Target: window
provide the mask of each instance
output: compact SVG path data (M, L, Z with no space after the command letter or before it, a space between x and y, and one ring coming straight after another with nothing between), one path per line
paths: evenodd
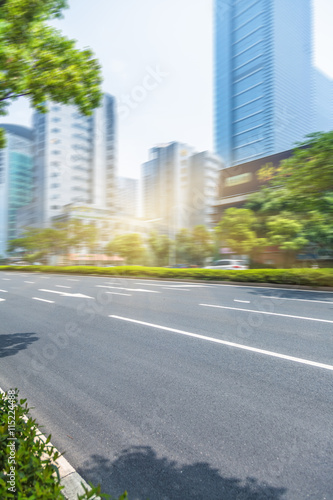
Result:
M52 131L50 132L55 133L59 133L61 130L58 128L54 128L50 130Z

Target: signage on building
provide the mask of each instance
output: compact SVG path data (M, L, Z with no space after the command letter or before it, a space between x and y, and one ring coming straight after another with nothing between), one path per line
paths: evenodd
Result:
M228 186L235 186L240 184L247 183L251 181L253 177L253 174L250 172L246 172L248 173L245 173L234 176L229 177L225 179L225 185Z

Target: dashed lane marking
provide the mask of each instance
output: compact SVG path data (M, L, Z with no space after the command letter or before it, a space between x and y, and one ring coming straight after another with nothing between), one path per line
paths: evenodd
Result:
M33 300L36 300L49 303L54 303L54 301L49 300L36 297L32 297Z

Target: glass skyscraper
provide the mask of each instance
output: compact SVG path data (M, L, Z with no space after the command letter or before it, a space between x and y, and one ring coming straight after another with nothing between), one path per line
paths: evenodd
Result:
M7 245L9 241L18 237L18 218L17 214L20 208L30 203L32 199L33 173L32 130L22 126L7 124L1 124L0 127L6 130L6 147L0 151L0 256L5 256L7 253Z
M313 77L312 56L312 23L311 0L215 0L215 150L224 160L227 166L246 162L292 148L297 141L303 140L305 135L315 130L312 84Z

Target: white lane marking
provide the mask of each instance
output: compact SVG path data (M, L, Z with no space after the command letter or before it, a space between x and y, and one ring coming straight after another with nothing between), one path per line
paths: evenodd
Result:
M56 287L69 289L72 287L68 286L60 285L56 285Z
M95 285L95 287L107 288L112 289L124 290L129 291L143 292L150 293L161 293L161 292L150 290L142 289L138 289L119 287L115 286L99 285Z
M0 302L3 301L7 300L6 299L0 298Z
M251 289L256 288L254 289L271 290L285 290L289 292L293 292L314 293L326 293L333 294L333 292L329 290L319 290L291 288L273 287L249 285L235 285L220 283L210 283L210 284L206 286L217 287L229 287L240 288Z
M32 297L33 300L36 300L49 303L54 303L54 301L44 299L36 297Z
M286 314L270 312L265 311L253 310L238 308L224 306L207 304L198 304L201 306L224 309L240 311L254 313L258 314L262 314L278 316L293 318L312 321L322 322L329 323L333 323L333 320L329 320L314 318Z
M242 300L234 299L235 302L244 303L250 303L250 301L244 300Z
M0 290L0 292L7 293L9 292L5 290Z
M39 291L45 292L52 293L60 294L61 296L68 297L85 298L94 299L94 297L91 297L83 294L77 293L71 293L59 291L43 289L39 289Z
M109 315L109 317L120 320L130 322L171 332L203 340L236 348L270 356L278 358L292 361L303 364L317 367L322 368L333 371L333 365L330 365L291 356L252 347L218 339L213 337L209 337L198 334L188 332L159 325L154 324L119 316L113 315Z
M333 302L316 300L306 299L291 298L279 297L274 296L262 295L261 298L270 298L276 300L287 300L300 301L311 302L329 304L333 304Z
M189 287L198 288L206 287L209 285L193 284L186 282L182 284L173 284L169 282L165 282L165 284L142 283L137 282L139 283L134 283L138 285L154 286L159 287L176 288L180 288L184 287L189 288Z
M66 279L69 281L79 281L79 279Z
M2 280L9 281L12 279L6 278L2 278Z
M132 296L132 294L122 293L112 292L108 291L110 292L104 292L107 294L117 295L128 296Z
M48 276L40 276L40 278L45 279L50 279L50 277Z
M164 287L164 289L171 289L177 291L185 291L189 292L190 290L183 288L168 287Z
M36 282L28 281L24 281L24 283L34 284Z

